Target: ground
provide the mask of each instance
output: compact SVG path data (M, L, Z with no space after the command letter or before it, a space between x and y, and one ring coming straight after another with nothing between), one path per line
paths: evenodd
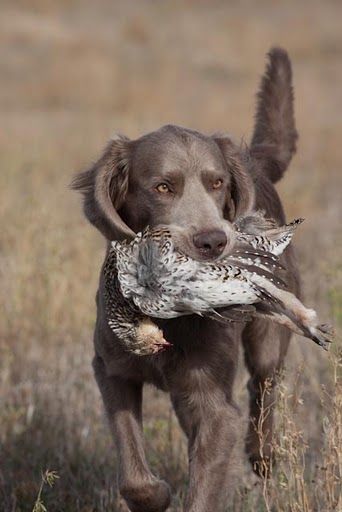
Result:
M67 188L73 174L94 160L114 131L134 137L168 122L208 132L222 130L248 142L252 128L256 88L268 49L275 44L286 47L293 61L297 123L300 136L298 152L279 188L289 219L300 216L306 219L295 237L305 294L305 303L317 309L322 319L333 322L338 333L341 325L341 248L340 244L342 139L342 34L341 29L342 3L331 1L243 2L201 1L81 1L2 1L0 24L0 103L1 111L0 148L1 232L0 255L1 288L0 367L0 510L5 511L32 511L41 481L41 473L49 469L58 472L59 478L51 488L45 483L41 497L48 511L81 512L120 510L115 488L115 459L98 392L91 372L92 334L95 316L94 300L100 264L104 254L104 240L83 220L79 197ZM330 356L305 338L294 338L287 362L287 371L278 404L278 468L268 482L255 483L246 464L241 470L241 486L227 508L230 512L264 510L290 511L338 510L336 477L342 437L339 428L341 397L334 383L339 337ZM147 454L154 471L171 482L175 495L171 511L180 511L187 480L186 446L166 395L148 387L145 393L145 426ZM246 411L246 374L242 362L236 388L236 401Z

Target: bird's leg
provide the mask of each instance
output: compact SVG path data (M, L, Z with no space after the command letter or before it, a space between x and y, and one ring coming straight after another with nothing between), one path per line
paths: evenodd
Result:
M279 306L276 311L272 312L272 318L278 323L287 327L296 333L312 339L313 341L327 350L333 338L333 333L330 327L325 324L319 324L316 312L312 309L307 308L294 294L288 291L278 288L268 280L258 276L256 280L271 296L279 301Z

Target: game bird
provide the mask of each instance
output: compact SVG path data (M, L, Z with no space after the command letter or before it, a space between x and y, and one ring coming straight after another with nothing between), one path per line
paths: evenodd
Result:
M297 227L304 219L298 219L279 228L271 219L266 219L261 211L239 218L234 225L234 246L231 254L215 262L196 261L174 248L171 231L165 227L144 230L131 241L113 242L104 266L106 310L109 325L129 352L138 355L153 355L170 347L170 343L165 339L162 330L154 323L153 318L167 319L194 314L205 316L222 323L250 320L253 316L264 317L286 326L296 333L311 339L326 350L332 340L332 330L325 324L319 324L315 310L306 308L294 294L287 290L286 284L281 277L285 270L278 258L290 242Z

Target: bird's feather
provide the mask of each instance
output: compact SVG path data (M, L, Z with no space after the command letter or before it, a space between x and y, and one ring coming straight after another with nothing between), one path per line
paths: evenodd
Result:
M319 326L315 315L287 290L285 270L277 257L289 245L296 227L302 222L302 218L280 227L261 213L256 212L237 220L235 226L237 234L234 247L231 254L215 262L199 262L176 250L169 228L146 229L131 242L113 242L105 265L106 301L109 324L129 351L139 354L155 353L157 346L165 346L166 340L161 341L158 329L145 322L146 317L171 319L184 315L199 314L224 324L237 321L248 321L255 315L266 317L284 325L322 345L329 341L330 332ZM147 337L143 348L142 336ZM149 342L148 335L154 339Z

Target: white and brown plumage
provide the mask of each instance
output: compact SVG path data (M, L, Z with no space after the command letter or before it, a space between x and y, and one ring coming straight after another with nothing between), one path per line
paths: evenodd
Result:
M167 228L147 229L136 236L132 242L113 242L104 269L105 276L108 323L128 350L139 355L153 354L170 345L164 338L163 334L151 318L173 318L184 315L195 314L210 317L219 322L245 320L251 313L269 318L313 340L325 348L331 339L331 333L326 326L318 324L315 312L305 307L293 294L286 290L286 286L279 276L283 269L277 257L291 241L294 231L301 219L280 228L257 212L236 221L236 238L233 253L215 263L196 261L174 249L171 232ZM228 306L233 310L224 311Z

